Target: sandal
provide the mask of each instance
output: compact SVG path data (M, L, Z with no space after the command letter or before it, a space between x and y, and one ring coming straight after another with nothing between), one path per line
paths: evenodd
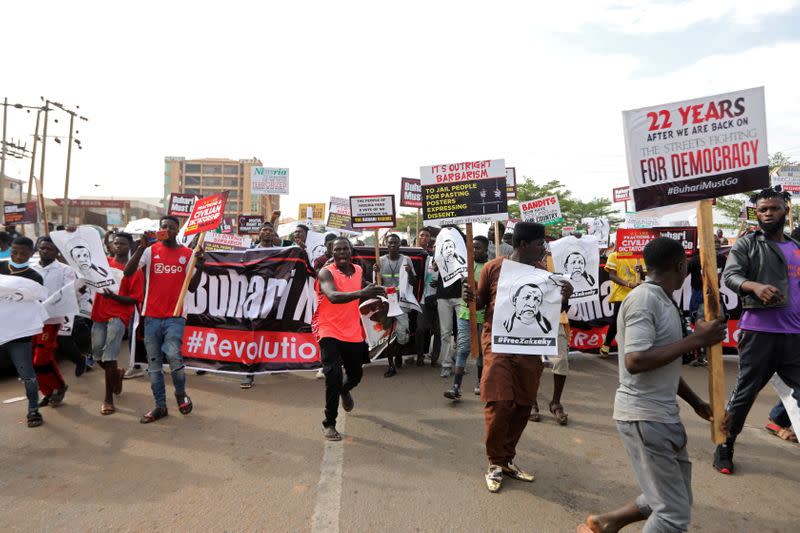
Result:
M27 425L29 428L40 427L43 423L43 419L41 415L37 409L36 411L32 411L27 414Z
M563 406L559 403L555 403L551 402L549 405L550 412L552 413L559 425L566 426L568 423L568 415L564 411Z
M795 433L791 427L789 428L783 428L775 434L780 438L786 441L797 443L798 439Z
M156 407L144 415L140 419L140 423L145 424L153 422L161 418L168 416L168 411L166 407Z
M531 413L529 416L529 421L535 422L539 422L541 421L541 417L539 411L538 405L539 404L535 403L533 404Z
M120 395L122 391L123 381L126 371L125 369L119 368L118 371L118 380L113 389L113 394Z
M600 358L605 359L609 358L610 350L610 346L602 345L599 350L599 354Z
M102 415L109 415L114 413L115 412L115 408L113 404L102 403L100 411Z
M175 395L178 403L179 412L184 415L187 415L192 412L193 408L193 404L189 396L184 393L183 395Z

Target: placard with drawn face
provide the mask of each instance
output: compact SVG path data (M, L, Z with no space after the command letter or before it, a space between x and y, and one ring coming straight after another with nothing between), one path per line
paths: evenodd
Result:
M583 218L581 222L587 227L587 235L595 237L597 244L600 248L608 248L610 228L608 219L605 217L590 217L588 218Z
M467 254L465 242L459 231L454 228L447 227L441 230L437 237L435 248L435 259L442 282L445 288L456 282L458 282L467 274Z
M573 285L573 292L569 301L570 305L597 300L599 296L599 252L596 240L591 236L585 236L578 238L568 235L549 244L553 257L554 272L563 275Z
M54 243L70 266L75 272L79 278L85 280L86 284L97 289L108 288L115 292L119 286L118 282L109 265L99 233L95 229L88 227L79 227L74 232L62 231L54 231L50 235Z

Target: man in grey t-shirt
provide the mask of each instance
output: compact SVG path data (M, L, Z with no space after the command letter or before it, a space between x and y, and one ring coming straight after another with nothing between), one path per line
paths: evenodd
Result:
M381 284L386 287L397 287L399 298L400 284L400 278L403 273L408 277L408 283L414 287L416 279L412 261L409 257L400 253L400 239L398 235L392 234L386 238L388 253L379 258L379 265L381 276ZM395 317L396 331L396 343L387 356L389 368L383 376L390 377L396 374L396 367L402 367L402 347L410 341L408 308L403 308L404 313Z
M588 517L586 523L578 526L578 532L615 531L634 522L646 520L643 533L688 531L692 503L691 480L691 465L686 448L687 437L679 416L677 396L681 396L704 419L711 420L711 407L693 392L680 376L682 354L723 341L726 328L721 320L697 323L694 333L684 337L682 313L671 298L672 292L681 288L687 273L687 265L683 248L679 242L668 238L656 238L644 248L644 258L648 273L648 281L634 289L623 302L618 319L619 368L620 386L617 390L613 415L642 492L636 500L612 512Z

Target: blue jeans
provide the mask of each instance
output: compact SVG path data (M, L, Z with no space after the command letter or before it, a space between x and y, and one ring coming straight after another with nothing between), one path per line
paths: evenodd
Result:
M771 410L769 414L769 418L776 424L784 428L787 428L793 426L787 412L781 400L779 399L776 404Z
M38 390L38 384L33 364L32 347L32 342L30 339L26 341L12 341L0 346L0 353L4 352L8 354L17 371L19 377L24 385L29 405L28 411L36 411L38 408L39 397Z
M95 360L104 362L117 361L125 331L125 326L121 319L117 318L113 318L106 322L94 322L91 329L92 354Z
M181 347L185 321L182 317L159 318L149 317L144 317L144 342L147 353L148 365L148 374L150 379L153 396L158 407L166 407L166 395L164 378L162 369L165 357L169 365L176 396L181 396L185 395L185 381L184 362L180 351Z
M465 368L467 360L470 354L470 321L458 317L457 323L456 361L454 365L458 368ZM479 355L475 364L479 367L483 365L482 356L482 351L480 341L482 330L482 324L477 324L478 334L478 345Z

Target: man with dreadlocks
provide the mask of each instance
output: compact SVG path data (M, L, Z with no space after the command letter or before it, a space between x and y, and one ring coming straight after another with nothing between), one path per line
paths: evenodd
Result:
M730 252L723 275L724 284L741 295L743 310L739 323L742 333L738 344L739 356L739 371L737 381L728 404L727 439L725 443L717 446L713 462L715 469L724 474L733 474L733 455L734 443L758 394L776 372L793 391L793 396L800 406L800 324L800 243L784 232L787 215L788 194L777 187L763 190L751 198L755 206L760 229L737 240Z

